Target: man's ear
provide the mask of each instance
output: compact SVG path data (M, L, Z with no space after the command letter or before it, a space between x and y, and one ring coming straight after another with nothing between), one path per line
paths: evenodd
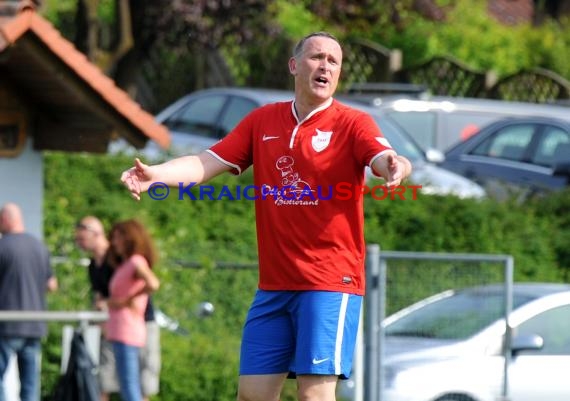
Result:
M296 61L294 57L291 57L289 60L288 67L289 65L289 70L292 75L296 75Z

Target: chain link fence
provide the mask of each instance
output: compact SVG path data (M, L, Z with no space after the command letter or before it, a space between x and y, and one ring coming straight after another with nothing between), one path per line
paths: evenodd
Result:
M504 286L504 303L501 311L495 312L503 315L507 323L504 350L508 350L511 338L508 321L509 314L512 309L512 294L514 262L511 255L441 253L381 251L378 245L372 244L367 247L367 293L365 301L362 336L357 346L352 382L345 384L353 394L348 397L355 401L383 401L385 369L386 340L384 322L386 317L406 307L434 296L445 296L448 292L470 287L498 284ZM451 312L445 325L451 338L459 338L470 328L453 321L454 317ZM506 399L508 392L506 375L511 353L503 351L504 360L502 396ZM430 333L423 333L429 339Z

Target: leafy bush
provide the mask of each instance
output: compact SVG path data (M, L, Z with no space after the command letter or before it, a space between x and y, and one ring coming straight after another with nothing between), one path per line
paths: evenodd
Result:
M570 80L570 64L569 60L570 36L567 28L570 21L567 17L558 22L548 20L540 26L532 26L529 22L515 25L507 25L500 23L488 14L488 1L458 1L446 6L447 19L443 22L428 20L408 8L399 7L401 21L397 25L388 19L353 34L368 38L389 48L402 50L405 67L419 65L436 56L451 56L469 66L482 71L494 71L500 77L512 74L522 69L540 67L552 70Z

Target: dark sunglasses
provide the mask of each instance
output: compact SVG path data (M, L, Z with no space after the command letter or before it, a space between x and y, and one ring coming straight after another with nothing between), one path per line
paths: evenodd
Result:
M93 227L83 223L79 223L74 227L78 230L84 230L94 232L96 232L95 228L93 228Z

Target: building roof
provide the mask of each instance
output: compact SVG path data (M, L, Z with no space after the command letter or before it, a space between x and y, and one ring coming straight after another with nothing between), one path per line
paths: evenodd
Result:
M54 28L52 24L34 11L33 7L22 7L17 14L9 17L0 15L0 84L8 85L12 93L16 93L28 110L32 111L34 118L34 147L39 150L47 149L73 151L106 152L109 140L122 137L137 148L143 147L149 138L165 149L170 145L170 136L166 127L157 123L152 115L145 111L96 66L92 63Z

